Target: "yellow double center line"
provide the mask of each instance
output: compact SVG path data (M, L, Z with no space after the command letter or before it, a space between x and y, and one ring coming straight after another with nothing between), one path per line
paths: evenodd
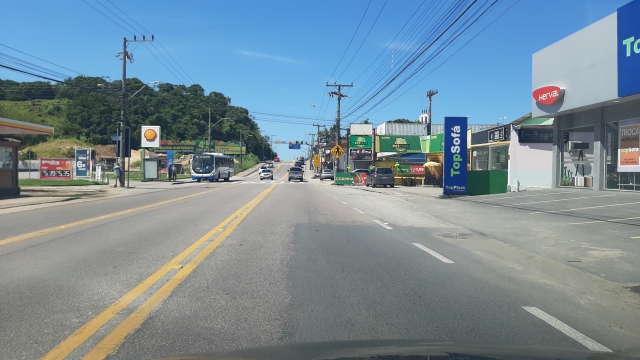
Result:
M224 239L228 237L252 210L275 188L276 184L273 184L235 212L150 276L64 340L43 357L43 359L63 359L68 356L112 319L116 317L135 300L189 256L220 231L218 236L198 253L169 280L102 340L84 357L88 359L102 359L113 353L133 330L139 327L149 314L210 254L215 250ZM281 180L285 179L286 175Z

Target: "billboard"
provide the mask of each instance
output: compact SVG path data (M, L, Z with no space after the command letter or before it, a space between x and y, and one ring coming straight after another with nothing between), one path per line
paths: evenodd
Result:
M350 127L350 134L353 135L371 135L373 131L373 125L371 124L351 124Z
M372 147L372 136L370 135L364 135L360 136L354 135L356 136L352 135L350 137L350 148L365 149L371 149Z
M382 135L376 137L376 152L384 152L407 153L421 153L425 152L422 148L421 136L416 135L400 136L394 136Z
M73 172L73 167L74 159L62 158L40 158L40 179L51 180L72 180Z
M445 133L444 134L444 153L443 176L443 194L466 194L467 190L467 165L468 147L467 138L468 134L467 129L467 117L445 117L444 124Z
M618 146L618 157L617 172L640 172L640 119L634 119L636 120L620 121L619 123Z
M335 184L340 185L350 185L354 183L355 174L351 173L337 172L335 176Z
M372 149L362 149L353 148L349 149L349 158L355 161L372 161L373 157L373 154Z
M161 128L160 126L141 126L141 147L146 148L150 148L150 147L154 148L160 146Z
M90 150L86 149L75 149L75 174L76 178L83 177L90 177Z
M619 8L617 12L617 48L618 80L618 97L622 97L640 93L640 83L638 80L638 74L640 74L640 37L640 23L638 20L640 17L640 1L632 1L627 4Z
M246 154L246 144L242 143L242 147L239 141L226 141L215 140L215 151L212 145L212 150L217 153L220 153L228 155L237 155L241 154L241 148L242 150L242 154Z

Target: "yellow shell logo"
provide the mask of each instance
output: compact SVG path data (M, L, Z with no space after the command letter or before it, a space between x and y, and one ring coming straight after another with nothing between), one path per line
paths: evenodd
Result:
M157 132L153 129L147 129L144 133L143 135L145 139L149 142L150 142L154 141L157 137Z

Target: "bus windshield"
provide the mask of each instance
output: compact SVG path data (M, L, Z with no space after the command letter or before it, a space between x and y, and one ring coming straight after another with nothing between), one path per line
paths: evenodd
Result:
M205 156L199 155L201 156L194 156L193 161L192 168L194 173L202 174L211 173L214 169L214 158L211 156Z

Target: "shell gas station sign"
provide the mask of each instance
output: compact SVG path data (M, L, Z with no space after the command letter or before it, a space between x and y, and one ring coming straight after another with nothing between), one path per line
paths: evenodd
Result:
M141 147L146 148L154 148L160 146L161 130L161 126L141 126Z

